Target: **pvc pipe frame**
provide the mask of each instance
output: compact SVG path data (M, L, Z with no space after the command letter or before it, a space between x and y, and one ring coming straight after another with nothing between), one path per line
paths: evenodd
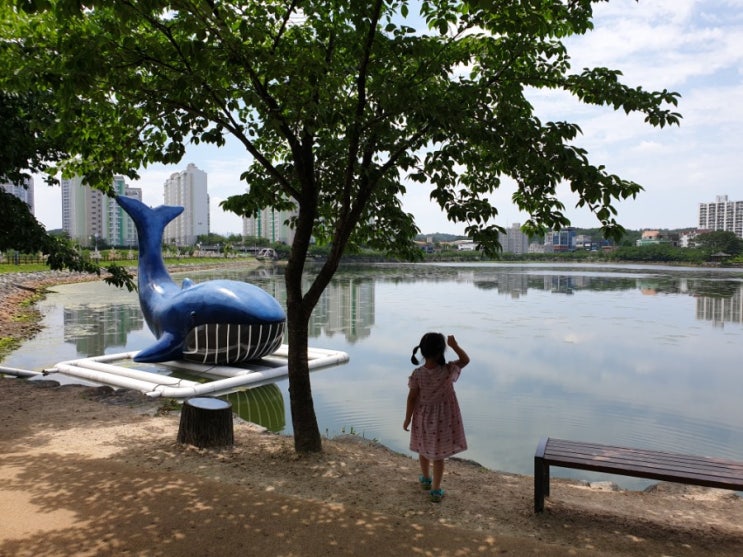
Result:
M21 369L12 367L0 366L0 375L9 375L19 377L33 377L43 375L43 373L35 371Z
M161 363L166 367L187 371L204 376L218 376L223 378L203 383L106 363L126 359L131 360L138 352L127 352L61 362L43 372L45 374L57 372L107 385L138 390L153 398L163 397L183 399L204 395L220 395L242 389L255 387L276 382L288 377L288 345L282 345L277 351L252 365L264 369L255 369L227 366L212 366L181 360ZM310 371L345 364L350 360L346 352L314 348L308 348L308 362Z

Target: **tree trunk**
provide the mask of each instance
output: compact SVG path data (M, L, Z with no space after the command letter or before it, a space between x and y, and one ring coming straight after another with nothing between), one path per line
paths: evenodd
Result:
M231 403L217 398L207 397L200 397L187 400L182 406L177 442L194 445L200 448L230 446L234 444L233 416Z
M295 452L320 452L322 448L322 442L313 403L307 354L308 346L308 326L303 317L302 313L288 307L288 372L291 415L294 434Z

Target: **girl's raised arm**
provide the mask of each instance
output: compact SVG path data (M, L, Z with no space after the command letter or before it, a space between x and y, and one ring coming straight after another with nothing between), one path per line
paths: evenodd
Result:
M460 369L465 367L470 361L470 359L466 352L459 346L453 334L447 337L447 343L458 356L458 360L452 363L457 365Z

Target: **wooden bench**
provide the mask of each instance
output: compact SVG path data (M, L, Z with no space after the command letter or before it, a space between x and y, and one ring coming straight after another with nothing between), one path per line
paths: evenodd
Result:
M673 453L661 451L621 447L549 438L542 438L539 443L534 458L534 512L542 512L544 508L544 498L550 495L550 466L587 470L615 474L739 491L743 491L743 462Z

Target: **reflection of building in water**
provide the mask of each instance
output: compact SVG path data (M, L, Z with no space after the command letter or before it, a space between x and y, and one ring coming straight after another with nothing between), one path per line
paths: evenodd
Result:
M527 293L529 285L529 275L522 273L496 272L498 273L478 272L473 283L477 288L485 290L495 290L500 294L509 294L513 298L517 298L521 295Z
M333 279L330 284L321 295L317 305L314 309L309 324L309 337L313 338L326 334L330 336L337 333L343 333L348 341L369 336L374 323L375 299L374 279L362 278ZM287 299L281 271L276 269L271 276L262 276L255 273L248 275L245 279L266 291L276 299L282 307L287 308ZM303 279L303 292L309 287L309 277Z
M75 343L78 355L86 357L97 356L105 353L105 349L110 346L125 346L128 333L133 330L141 330L144 325L141 309L137 306L111 306L103 307L98 306L64 310L64 342Z
M312 338L324 333L329 336L339 333L344 333L346 340L351 341L369 336L372 327L374 323L375 299L374 281L369 280L352 279L332 281L321 297L311 317L309 331Z
M699 320L712 321L715 326L723 327L725 322L736 323L743 323L743 296L740 288L730 297L721 297L697 296L696 301L696 318Z
M545 290L549 290L553 293L573 294L574 285L573 284L574 277L567 275L547 275L545 278Z

